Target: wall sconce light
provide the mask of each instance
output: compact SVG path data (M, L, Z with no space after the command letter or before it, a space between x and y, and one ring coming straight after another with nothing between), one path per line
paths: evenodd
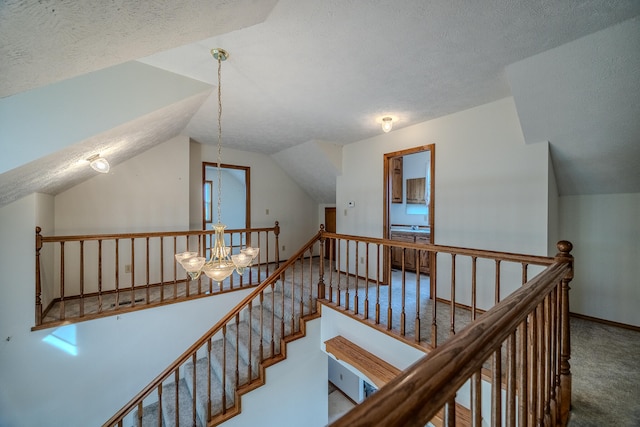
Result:
M397 121L398 119L397 117L389 115L385 116L384 116L377 119L377 122L381 124L382 130L386 133L390 132L391 131L393 127L393 123Z
M87 159L90 163L91 168L100 173L108 173L110 169L110 166L107 160L98 154L96 154Z

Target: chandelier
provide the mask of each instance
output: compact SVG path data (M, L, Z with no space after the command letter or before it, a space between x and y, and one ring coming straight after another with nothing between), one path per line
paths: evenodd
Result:
M211 49L211 54L218 63L218 93L218 143L217 166L218 195L217 204L217 223L212 227L215 231L215 238L213 246L210 250L212 255L208 261L197 253L188 251L176 254L175 258L185 270L192 280L196 280L203 273L208 277L219 282L230 276L235 270L239 275L243 274L245 268L249 267L259 252L259 248L246 247L236 254L231 254L231 248L226 246L224 236L225 225L221 221L221 208L222 178L221 174L222 132L221 120L222 114L221 87L221 63L227 59L229 55L226 51L220 48Z

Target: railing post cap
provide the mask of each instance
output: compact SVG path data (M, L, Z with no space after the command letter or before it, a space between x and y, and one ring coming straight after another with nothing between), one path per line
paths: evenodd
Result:
M557 243L557 248L559 252L565 254L569 254L573 248L573 244L571 242L564 240L562 240Z

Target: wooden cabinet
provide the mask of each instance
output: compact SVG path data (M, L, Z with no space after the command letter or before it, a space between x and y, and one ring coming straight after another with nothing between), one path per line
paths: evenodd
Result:
M407 179L407 204L425 204L426 178L416 178L412 179Z
M396 157L391 159L390 166L391 172L391 199L392 203L403 203L403 157Z
M417 265L417 258L419 258L419 264L420 272L424 274L429 274L429 252L425 251L410 249L404 249L404 261L405 271L416 271ZM392 231L390 235L390 239L403 242L423 244L429 244L429 235L424 233L417 233ZM403 253L403 248L392 247L391 252L391 260L392 268L402 269Z
M429 261L430 255L428 251L420 251L419 254L420 262L419 260L420 272L428 275L430 271L429 266ZM425 244L425 245L430 243L430 237L427 235L416 235L416 243L421 244Z

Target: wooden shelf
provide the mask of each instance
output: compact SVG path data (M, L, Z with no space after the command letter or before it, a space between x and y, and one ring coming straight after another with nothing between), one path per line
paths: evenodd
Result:
M379 388L397 376L401 371L397 368L341 336L336 336L325 342L327 352L335 356L336 359L344 361L357 369L365 375Z

